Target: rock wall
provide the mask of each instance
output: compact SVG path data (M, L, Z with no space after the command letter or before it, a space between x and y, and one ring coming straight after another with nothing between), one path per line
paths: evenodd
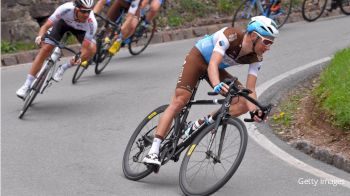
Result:
M65 2L67 2L70 0L1 0L1 39L11 42L21 40L21 41L32 42L34 37L36 36L41 24L49 17L58 6Z

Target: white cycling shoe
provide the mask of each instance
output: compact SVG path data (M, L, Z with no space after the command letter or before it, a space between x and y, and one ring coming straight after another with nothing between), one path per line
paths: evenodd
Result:
M22 99L26 99L24 98L28 95L30 88L30 86L22 85L16 92L17 96Z
M160 163L159 158L157 154L155 153L151 153L153 154L149 154L144 157L143 162L144 163L149 164L153 164L159 166L161 165L161 161Z
M63 75L65 71L62 67L62 64L61 67L60 65L56 71L53 76L53 80L55 80L57 82L61 81L63 79Z

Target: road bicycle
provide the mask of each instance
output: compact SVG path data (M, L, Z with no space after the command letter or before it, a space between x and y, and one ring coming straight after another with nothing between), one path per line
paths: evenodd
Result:
M121 12L121 16L114 22L103 16L99 14L94 14L100 19L105 22L105 27L98 33L96 37L97 51L92 60L84 63L77 67L74 74L72 79L72 83L75 84L79 80L83 73L91 64L95 63L95 74L97 75L101 73L106 67L109 63L111 59L116 53L112 53L108 50L113 44L115 40L115 35L120 33L123 22L126 15L127 10L123 9ZM134 34L127 39L123 41L122 46L128 45L128 49L131 55L138 55L144 51L150 43L153 37L156 30L156 20L152 21L148 28L143 28L142 24L145 19L145 16L149 8L145 8L141 13L139 21Z
M236 85L237 78L225 82L229 85L229 91L224 99L204 100L194 100L200 81L198 81L189 102L174 119L170 127L170 130L161 144L159 157L162 165L166 164L170 160L177 162L180 158L181 153L187 148L187 151L183 157L179 175L179 179L181 190L187 195L209 195L215 192L225 185L233 175L239 166L245 153L248 138L247 134L247 130L243 122L239 119L229 115L229 109L231 101L235 98L239 98L243 97L259 107L263 112L263 118L271 111L271 105L262 105L248 95L252 92L248 89L239 89ZM159 119L162 114L169 105L162 105L148 114L138 126L130 138L125 150L123 158L123 171L126 178L134 181L139 180L147 176L153 172L158 172L160 168L153 165L144 164L142 161L147 154L152 144ZM187 120L192 105L212 105L215 104L221 105L220 109L213 115L215 122L209 125L203 126L186 137L185 131L189 124ZM251 119L244 119L245 121L250 122L254 121L252 113ZM209 92L208 95L217 95L217 93ZM206 77L201 77L200 80L204 79Z
M232 26L235 27L246 28L252 17L260 15L263 15L272 19L276 22L277 28L281 28L285 24L288 19L291 12L292 4L292 0L245 0L237 9L234 14L232 22Z
M24 100L24 104L18 116L21 120L24 115L33 102L36 97L39 93L43 94L46 88L51 86L53 81L52 77L56 70L56 64L60 59L62 55L62 51L63 49L68 51L74 54L75 55L75 59L79 59L80 57L80 53L76 52L73 50L65 46L64 43L58 41L53 38L49 35L48 34L44 37L49 39L55 43L56 47L54 48L52 53L49 58L45 60L43 65L37 75L30 88L29 93L25 98ZM67 39L67 34L65 34L62 39L63 40Z
M328 2L328 0L304 0L302 6L302 15L305 20L309 22L315 21L316 20L323 14L326 9ZM350 0L331 0L330 7L330 8L326 10L329 11L335 10L339 7L342 12L346 15L350 15Z

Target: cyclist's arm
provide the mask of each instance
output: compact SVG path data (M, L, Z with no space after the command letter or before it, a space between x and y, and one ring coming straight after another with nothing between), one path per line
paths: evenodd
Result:
M108 1L106 0L99 0L94 7L93 12L96 13L100 13L103 8L105 4L108 4L106 2Z
M53 26L53 22L51 20L47 20L44 24L40 29L38 33L38 36L43 37L45 35L49 28L51 28Z
M213 51L212 55L210 59L209 65L207 70L209 79L210 81L212 86L214 87L221 82L219 76L219 65L223 59L223 55L220 53L216 51Z
M253 92L249 95L249 96L255 99L257 99L256 88L256 86L257 76L252 74L248 74L247 78L246 87L247 88ZM247 102L247 106L250 112L251 111L252 111L256 109L258 107L256 106L252 103L248 101Z

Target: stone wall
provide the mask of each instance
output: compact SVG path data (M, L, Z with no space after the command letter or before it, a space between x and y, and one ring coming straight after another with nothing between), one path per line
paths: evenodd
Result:
M53 12L59 5L70 0L1 0L1 39L11 42L21 40L21 41L32 42L34 37L36 36L40 26Z

